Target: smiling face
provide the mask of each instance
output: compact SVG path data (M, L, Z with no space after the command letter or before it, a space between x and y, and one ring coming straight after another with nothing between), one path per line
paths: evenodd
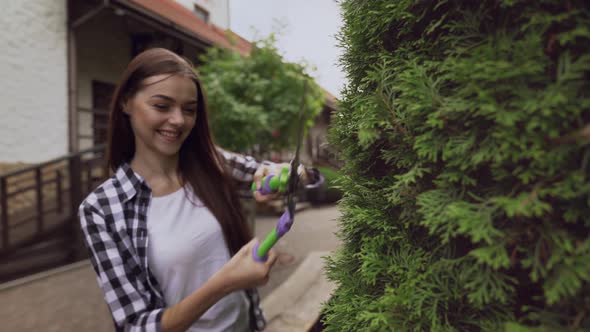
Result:
M182 144L189 135L195 124L197 117L197 88L195 83L190 77L183 75L171 75L164 74L146 78L142 83L142 88L131 98L125 104L124 111L129 117L135 140L136 155L150 156L160 159L177 158Z

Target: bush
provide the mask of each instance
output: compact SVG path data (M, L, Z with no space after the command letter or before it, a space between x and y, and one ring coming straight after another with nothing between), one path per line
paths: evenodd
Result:
M313 204L331 204L336 202L342 198L342 192L338 186L338 182L340 178L340 175L338 171L332 168L323 166L318 166L317 168L320 172L324 178L324 184L318 188L315 188L306 190L306 196L309 201Z
M349 78L330 137L330 144L338 148L346 161L340 183L344 191L340 234L345 244L328 262L328 275L339 287L325 309L326 331L546 331L590 329L590 184L588 180L590 173L590 1L533 0L436 1L420 0L344 0L341 4L345 23L339 37L345 52L341 62Z
M336 185L338 180L340 177L340 175L338 171L330 167L322 166L318 166L317 168L320 172L324 178L327 187L333 188L336 189Z

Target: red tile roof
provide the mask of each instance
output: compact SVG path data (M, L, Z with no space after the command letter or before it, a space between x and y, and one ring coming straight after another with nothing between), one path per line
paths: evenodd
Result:
M210 23L208 23L199 18L190 10L173 0L129 0L127 1L145 9L176 24L194 35L199 39L209 44L222 47L234 49L244 55L250 54L252 44L237 34L223 29Z
M173 0L117 0L120 2L127 2L139 6L155 15L163 18L179 26L193 35L200 40L212 45L233 49L244 55L249 55L253 46L250 42L233 32L206 22L199 18L190 10ZM325 101L326 105L334 109L336 108L336 98L323 88L325 96Z
M337 102L338 102L337 98L325 89L323 88L321 88L324 94L325 102L324 100L325 105L335 110L337 109Z

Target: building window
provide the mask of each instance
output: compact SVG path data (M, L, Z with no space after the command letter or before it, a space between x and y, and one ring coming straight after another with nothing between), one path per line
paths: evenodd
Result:
M207 10L200 6L196 4L194 4L194 12L198 18L199 18L205 22L209 23L209 13Z

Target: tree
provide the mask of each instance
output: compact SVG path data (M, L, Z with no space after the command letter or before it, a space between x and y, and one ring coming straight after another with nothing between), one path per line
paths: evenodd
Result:
M257 145L260 151L280 150L294 146L297 126L303 95L304 81L307 81L307 91L305 95L305 111L304 116L305 128L310 127L321 110L324 101L323 92L311 77L306 74L307 68L303 64L286 62L276 49L274 35L268 38L254 42L253 48L250 55L244 57L234 51L218 48L212 48L200 59L205 63L197 69L200 74L207 94L210 111L211 125L216 142L223 147L236 151L244 151Z
M338 148L346 161L340 185L344 190L340 236L345 244L328 262L328 274L339 286L324 310L326 331L553 331L590 330L590 60L590 1L533 0L437 1L420 0L345 0L341 3L345 23L339 38L345 52L341 61L349 79L330 136L330 144Z

